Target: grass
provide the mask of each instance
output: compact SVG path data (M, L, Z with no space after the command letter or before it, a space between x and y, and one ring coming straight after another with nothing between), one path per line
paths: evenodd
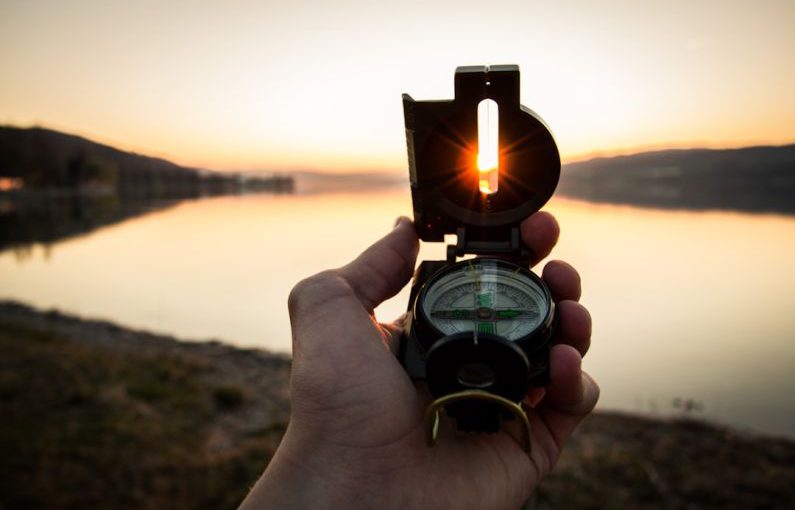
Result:
M200 376L207 369L176 355L131 355L70 342L55 334L26 329L3 323L0 327L0 446L0 508L232 508L238 504L275 450L285 426L272 427L246 438L239 446L217 453L209 452L206 443L214 414L242 405L242 391L234 386L214 387L203 382Z

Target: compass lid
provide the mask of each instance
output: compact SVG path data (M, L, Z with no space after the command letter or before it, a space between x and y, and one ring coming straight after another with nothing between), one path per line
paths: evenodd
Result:
M403 100L410 176L415 223L419 237L425 241L443 241L445 234L459 234L459 254L500 252L502 245L516 243L519 223L546 203L555 190L560 175L560 157L552 134L539 116L520 104L519 67L514 65L458 67L455 74L455 96L453 100L430 101L416 101L404 93ZM478 110L487 99L493 101L489 106L497 112L491 118L498 140L495 146L496 179L488 192L482 191L484 172L479 166L479 147L482 143L484 123ZM493 168L489 175L494 179Z

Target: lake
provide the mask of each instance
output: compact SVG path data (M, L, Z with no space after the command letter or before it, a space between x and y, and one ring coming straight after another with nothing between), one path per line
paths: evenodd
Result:
M693 415L718 421L743 429L795 437L795 216L679 211L598 204L555 197L546 208L557 216L562 228L561 241L551 257L567 260L580 270L583 281L583 299L594 319L593 345L584 365L603 387L599 407L663 415L687 412L673 402L690 399ZM323 269L342 265L391 228L396 216L412 212L408 190L398 186L363 191L239 196L185 201L60 241L0 251L0 298L17 300L34 305L190 339L218 339L237 345L289 352L291 340L285 299L297 280ZM390 320L405 311L408 288L376 310L379 319ZM443 244L422 246L420 258L444 258Z

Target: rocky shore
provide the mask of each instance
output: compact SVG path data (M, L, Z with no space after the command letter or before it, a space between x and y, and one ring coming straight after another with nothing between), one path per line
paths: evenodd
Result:
M215 342L192 342L121 328L111 323L83 320L53 312L40 312L16 303L0 303L0 508L235 508L275 451L289 419L287 387L290 359L283 355L234 347ZM599 411L583 424L552 475L538 492L534 508L720 509L795 508L795 441L752 435L692 420L663 420Z

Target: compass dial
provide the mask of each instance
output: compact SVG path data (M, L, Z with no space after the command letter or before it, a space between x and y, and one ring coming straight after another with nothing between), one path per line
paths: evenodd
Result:
M496 260L475 259L457 264L447 271L429 281L420 305L428 321L444 335L473 331L494 334L511 341L516 341L532 333L542 324L549 311L549 299L547 294L528 272L510 263Z

